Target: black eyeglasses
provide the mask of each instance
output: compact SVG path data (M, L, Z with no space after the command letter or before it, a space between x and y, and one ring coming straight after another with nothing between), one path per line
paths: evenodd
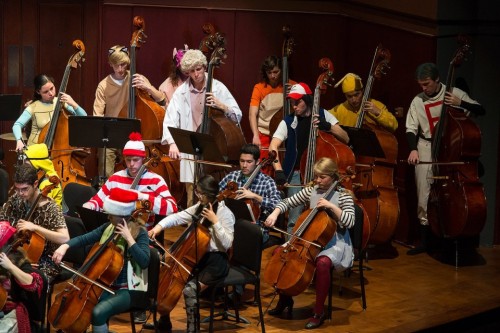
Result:
M108 56L112 55L116 50L117 49L111 48L109 49L108 50ZM122 47L119 51L126 53L128 56L128 48L126 47Z
M291 103L292 106L297 106L301 103L302 99L294 100L292 98Z

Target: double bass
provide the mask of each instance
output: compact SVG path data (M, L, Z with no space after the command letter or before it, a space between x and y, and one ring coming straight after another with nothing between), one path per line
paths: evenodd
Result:
M369 244L382 244L386 242L393 236L399 220L399 202L397 190L394 186L393 179L394 170L397 164L398 143L394 135L382 127L364 121L366 114L364 107L365 103L369 100L375 79L379 79L388 71L391 55L389 50L378 45L375 52L357 118L356 128L366 128L375 134L385 155L383 158L378 158L356 154L356 172L354 193L366 210L370 220L371 230Z
M339 174L342 176L342 186L351 191L353 187L351 179L357 172L354 153L348 146L338 140L331 134L320 131L313 124L311 119L308 149L303 154L300 164L300 171L303 182L306 186L314 180L314 174L313 165L318 158L324 157L328 157L335 161L337 165ZM322 58L319 62L319 67L325 71L318 77L315 89L312 116L319 116L320 102L320 95L325 92L327 87L333 79L333 64L329 58ZM370 219L366 210L358 198L355 198L354 202L362 208L364 221L363 226L363 248L367 245L371 233L370 224Z
M165 147L160 144L163 132L163 122L165 115L165 109L152 99L147 92L133 87L132 82L133 78L136 73L136 55L137 51L146 40L147 37L145 33L146 25L144 18L140 16L135 16L133 20L134 31L131 38L130 47L129 91L129 102L122 109L119 114L119 117L133 119L141 119L141 134L145 143L150 142L154 144L145 144L149 157L152 153L152 148L167 154ZM184 195L184 186L180 182L180 161L172 161L169 163L157 163L149 167L151 170L163 177L168 186L170 191L177 202L181 201Z
M215 140L217 146L220 152L225 158L226 162L238 161L241 148L246 142L240 126L225 116L222 111L212 108L205 103L203 113L202 122L198 132L206 134L210 134ZM206 84L206 93L212 92L213 75L214 69L220 65L226 56L225 41L225 37L220 33L215 31L211 24L204 25L204 31L209 35L204 38L200 44L200 50L205 54L211 51L210 59L207 70L208 74Z
M282 75L283 97L283 105L282 109L275 113L272 117L269 122L269 135L272 136L278 128L279 124L283 119L290 114L290 104L287 99L287 95L289 83L289 70L288 59L293 52L293 48L295 44L294 39L290 34L290 26L283 26L284 41L282 47L282 67L281 71Z
M433 166L433 181L428 203L428 218L431 228L436 235L451 238L466 236L474 236L480 233L486 221L486 199L483 184L479 181L478 172L478 161L481 149L481 132L477 124L468 117L463 110L447 105L443 102L438 123L432 136L433 140L431 150ZM470 47L466 38L461 38L461 44L450 62L446 84L447 93L453 91L452 85L455 68L462 62Z
M89 151L82 149L76 149L69 145L69 129L68 114L63 108L63 104L58 97L53 113L51 121L42 130L40 134L38 143L45 143L48 149L57 174L61 177L61 184L64 189L66 184L75 182L84 185L90 185L91 179L87 177L85 169L86 165L86 159L89 155ZM59 96L66 91L71 70L78 67L84 61L85 47L81 40L74 40L73 45L78 51L71 56L66 66L62 81L58 91Z
M314 102L312 111L309 135L309 144L308 148L303 154L301 158L300 167L301 176L305 185L314 180L313 165L317 159L323 157L330 157L336 162L340 175L351 175L355 173L355 158L351 149L346 144L342 143L331 134L320 131L314 125L313 120L320 115L320 95L325 92L327 87L333 79L333 64L331 60L327 58L322 58L319 62L319 66L324 72L318 77L314 93ZM347 176L343 186L351 190L352 185Z

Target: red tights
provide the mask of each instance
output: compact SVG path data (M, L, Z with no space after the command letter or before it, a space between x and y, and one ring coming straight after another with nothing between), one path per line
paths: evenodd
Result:
M328 256L320 256L316 258L316 303L314 309L314 313L319 315L323 314L324 310L324 303L327 297L330 286L330 279L332 263Z

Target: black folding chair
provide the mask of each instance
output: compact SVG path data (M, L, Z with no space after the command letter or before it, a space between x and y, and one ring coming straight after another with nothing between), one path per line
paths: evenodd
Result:
M366 310L367 306L363 271L364 271L363 264L363 260L365 252L365 248L363 248L363 226L364 222L363 211L361 207L355 204L355 223L353 227L349 230L351 240L354 249L358 250L358 267L360 282L361 291L362 303L363 310ZM334 269L332 268L330 279L330 285L328 299L327 319L331 320L332 316L332 308L333 286L332 282ZM352 269L350 268L344 272L349 275ZM342 292L340 286L339 294Z
M215 317L222 316L224 320L230 317L234 317L237 323L242 322L248 323L248 321L241 320L245 318L240 318L238 306L240 299L236 292L233 291L235 307L235 315L228 313L227 298L228 290L228 286L234 286L239 285L252 284L255 288L255 300L259 309L259 316L262 333L265 333L264 319L263 314L260 295L260 278L262 251L262 232L259 226L243 219L238 219L235 224L234 237L232 250L233 250L230 269L228 274L225 279L214 285L211 297L210 321L209 332L213 332L213 322ZM224 288L226 297L225 296L224 310L221 314L214 315L216 292L219 288Z

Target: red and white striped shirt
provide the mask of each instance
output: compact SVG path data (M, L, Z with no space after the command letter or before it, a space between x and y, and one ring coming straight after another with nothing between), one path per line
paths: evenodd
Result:
M176 201L170 192L168 187L163 178L155 173L149 171L145 171L140 179L138 184L135 189L142 193L148 194L151 202L153 206L152 209L155 214L165 216L174 213L178 210ZM92 205L91 209L102 211L104 199L109 196L112 188L117 188L130 189L135 177L128 176L127 169L124 169L113 174L102 187L88 202L88 204ZM152 223L148 223L147 228L152 227Z

